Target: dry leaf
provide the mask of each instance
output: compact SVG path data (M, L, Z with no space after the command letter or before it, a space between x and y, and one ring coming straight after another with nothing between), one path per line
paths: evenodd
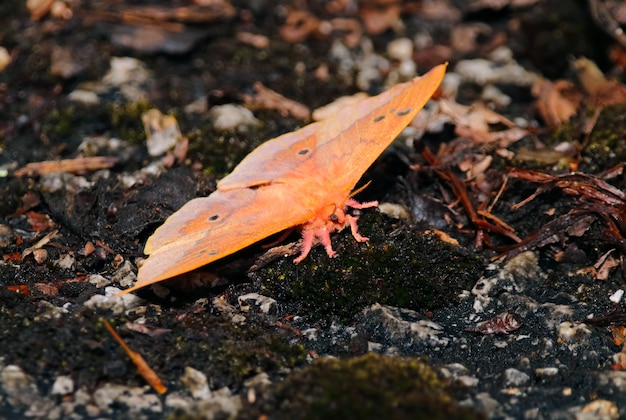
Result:
M548 127L553 130L559 127L564 123L568 122L570 118L576 114L582 98L581 93L570 82L563 80L558 80L553 83L546 79L541 79L532 86L532 93L537 99L535 105L542 118Z
M119 160L114 157L86 157L84 158L69 159L57 161L52 161L32 162L17 170L13 173L16 177L25 176L35 176L58 172L63 172L76 173L99 170L113 167Z
M306 120L310 118L311 113L308 107L295 101L289 99L266 87L262 83L258 82L254 86L257 93L253 96L249 95L244 95L244 104L248 109L253 110L261 109L276 110L280 112L283 116L291 115L295 118L302 120Z

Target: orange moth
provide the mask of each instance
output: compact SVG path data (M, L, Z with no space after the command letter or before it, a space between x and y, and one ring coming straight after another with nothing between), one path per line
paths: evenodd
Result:
M352 199L353 189L366 170L405 127L411 122L437 89L444 77L446 64L434 68L425 75L398 85L377 96L365 99L341 110L335 116L267 141L249 154L232 172L218 183L217 190L207 197L193 199L168 218L147 241L144 251L149 257L140 268L136 284L122 293L127 293L154 283L185 273L238 251L273 234L295 227L301 230L303 239L300 256L295 259L296 264L304 259L316 241L321 243L330 257L335 255L329 234L349 226L355 239L361 243L369 239L358 234L357 217L346 212L348 208L359 209L378 206L377 202L359 203Z

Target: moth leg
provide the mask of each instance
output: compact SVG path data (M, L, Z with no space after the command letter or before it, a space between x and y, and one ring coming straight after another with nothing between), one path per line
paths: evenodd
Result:
M303 239L301 247L301 252L300 256L294 259L294 263L298 263L304 260L310 251L313 245L313 241L315 236L314 232L311 230L303 230L302 235Z
M347 219L351 229L351 232L354 238L359 242L366 242L370 239L369 238L363 236L358 233L358 227L357 222L359 217L358 216L346 215Z
M346 206L351 207L357 209L362 209L366 208L377 207L379 203L377 202L379 201L372 201L368 202L360 203L353 199L350 199L346 201Z
M332 249L332 245L329 232L327 228L321 228L315 232L315 236L319 239L320 243L324 246L328 256L331 258L336 255L336 252Z
M362 236L358 232L358 227L357 222L360 216L353 216L348 214L346 217L350 226L353 237L359 242L367 242L370 238ZM346 206L356 209L361 209L375 207L379 205L378 201L372 201L368 202L360 203L353 199L349 199L346 203Z

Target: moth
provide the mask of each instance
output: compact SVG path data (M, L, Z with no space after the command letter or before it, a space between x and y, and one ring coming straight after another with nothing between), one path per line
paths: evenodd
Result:
M149 256L139 270L137 284L121 293L127 293L157 282L185 273L234 253L269 236L294 227L302 232L301 254L293 261L297 263L303 260L316 242L322 243L329 257L336 255L331 243L330 234L349 226L355 239L361 243L369 240L358 232L358 216L350 213L349 209L360 209L378 206L378 202L359 203L352 198L354 187L363 174L404 128L412 121L438 88L445 74L446 63L434 68L425 75L397 85L380 95L365 99L341 110L335 116L267 141L247 155L231 173L218 182L216 191L207 197L195 198L171 215L146 242L144 253Z

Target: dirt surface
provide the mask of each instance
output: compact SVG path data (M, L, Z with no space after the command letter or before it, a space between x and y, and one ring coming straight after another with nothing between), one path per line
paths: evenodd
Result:
M626 418L626 366L624 301L626 181L623 176L626 88L619 80L626 64L619 30L624 10L620 2L484 1L331 2L203 1L190 2L86 1L27 2L0 1L0 355L0 418L528 418ZM311 122L311 111L353 92L377 93L449 61L447 77L434 99L363 177L357 200L383 202L379 210L364 209L358 225L370 242L358 244L347 231L332 235L335 259L316 246L303 262L295 266L297 232L271 248L256 244L186 276L121 297L114 294L133 285L146 240L167 217L192 198L209 195L242 158L262 142ZM126 353L106 325L112 326L132 351ZM161 379L145 381L146 365Z

